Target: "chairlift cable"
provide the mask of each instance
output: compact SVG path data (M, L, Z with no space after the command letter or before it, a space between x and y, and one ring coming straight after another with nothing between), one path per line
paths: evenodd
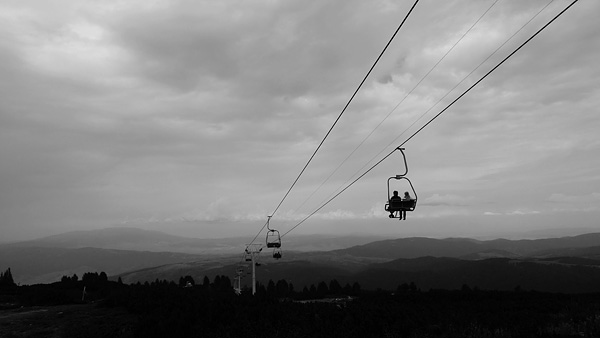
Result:
M373 134L389 117L414 91L450 53L465 37L500 0L495 0L470 27L453 45L429 70L413 87L379 123L352 151L310 195L306 198L296 210L302 208L315 193L321 189L324 185L352 156ZM358 170L353 176L354 176L359 172L366 167L366 164ZM382 153L380 152L367 162L367 164L371 161ZM417 122L417 119L409 128ZM340 185L336 190L341 189ZM392 144L390 143L386 148ZM347 183L346 181L342 186ZM396 138L392 143L396 141Z
M412 12L415 7L420 0L416 0L415 2L388 42L371 67L355 91L338 116L307 162L286 193L275 209L270 215L274 215L279 208L287 197L299 179L313 159L327 138L330 134L337 123L345 112L348 107L362 86L389 46L407 19Z
M272 217L276 213L307 168L335 126L347 109L350 104L369 76L400 30L420 0L416 0L385 46L363 79L332 125L311 156L298 175L275 209L271 214ZM263 230L267 226L268 222L266 222L261 228L250 243L253 244Z
M319 211L344 192L359 180L394 153L396 150L404 145L447 110L455 103L463 97L488 76L497 69L516 53L563 14L579 0L575 0L543 26L524 42L495 66L484 75L477 81L451 102L443 109L426 123L422 126L396 148L389 153L358 177L314 211L281 236L282 238L307 220Z
M444 95L440 98L428 109L415 120L401 133L370 159L359 169L351 176L354 177L360 173L365 168L388 148L391 146L411 128L451 93L468 78L484 64L520 32L532 21L551 4L555 0L551 0L533 16L516 31L498 47L493 52L468 74L465 76ZM340 189L352 179L352 177L338 187L335 191ZM394 108L395 110L402 101ZM329 199L333 194L328 197Z

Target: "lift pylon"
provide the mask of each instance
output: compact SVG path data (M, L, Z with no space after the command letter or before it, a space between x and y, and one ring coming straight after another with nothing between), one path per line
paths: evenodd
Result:
M253 244L247 244L245 251L246 258L247 257L249 257L252 265L252 294L254 295L256 292L256 267L259 263L258 262L258 256L262 250L262 244L255 243Z

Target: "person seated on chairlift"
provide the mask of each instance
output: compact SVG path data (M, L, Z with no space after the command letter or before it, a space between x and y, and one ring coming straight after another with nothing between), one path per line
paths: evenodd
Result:
M394 215L394 210L391 206L392 206L392 201L395 200L402 200L400 196L398 195L398 191L394 191L393 194L392 198L391 196L390 199L390 217L393 217Z
M408 191L407 190L404 194L404 197L401 199L404 201L408 201L412 200L412 199ZM400 216L400 220L404 219L405 221L406 219L406 210L402 210Z

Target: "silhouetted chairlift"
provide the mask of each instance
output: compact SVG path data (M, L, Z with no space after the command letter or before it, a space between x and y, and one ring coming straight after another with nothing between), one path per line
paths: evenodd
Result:
M389 218L399 218L402 212L413 211L415 210L417 203L417 196L416 192L412 183L406 176L408 172L408 168L405 154L404 153L404 148L399 147L396 149L400 151L403 157L405 172L391 177L387 181L387 202L384 207L385 211L390 212ZM406 180L409 184L411 188L412 192L411 199L407 200L403 200L400 198L392 199L392 193L393 189L390 189L390 182L392 179L397 180Z
M244 258L246 262L251 262L252 260L252 255L249 251L248 248L245 249Z
M270 220L272 216L268 216L267 226L266 245L267 248L273 248L273 258L278 259L282 258L281 241L281 237L279 231L274 229L270 229Z
M254 263L256 267L261 266L262 263L260 263L260 253L261 253L263 248L261 247L259 250L254 252Z
M266 240L266 244L267 248L280 248L281 246L281 240L279 231L278 231L274 229L270 229L267 233Z
M281 248L275 248L273 251L273 258L277 259L281 259L282 257L282 252Z

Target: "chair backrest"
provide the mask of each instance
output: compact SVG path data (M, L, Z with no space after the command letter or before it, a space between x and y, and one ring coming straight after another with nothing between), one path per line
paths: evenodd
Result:
M404 211L413 211L416 205L416 201L415 199L405 200L396 199L393 199L389 200L389 210Z
M403 201L400 199L392 199L389 201L390 207L390 208L395 209L402 208L403 206Z

